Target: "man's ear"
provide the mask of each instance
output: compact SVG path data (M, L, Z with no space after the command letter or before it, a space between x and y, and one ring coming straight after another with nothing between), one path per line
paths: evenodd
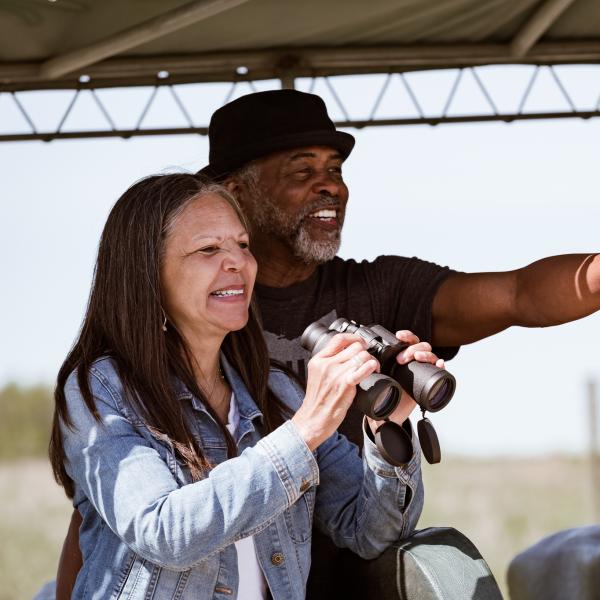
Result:
M234 179L228 179L223 182L223 186L232 194L235 195L239 190L240 186L238 181Z
M234 177L229 179L225 180L222 184L234 197L242 206L244 202L244 196L245 188L244 184Z

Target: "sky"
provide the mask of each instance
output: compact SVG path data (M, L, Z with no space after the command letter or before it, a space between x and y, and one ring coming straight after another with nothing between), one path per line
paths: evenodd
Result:
M382 253L415 256L467 272L511 270L553 254L600 252L600 213L599 178L600 120L574 120L373 128L349 131L357 138L356 146L343 170L351 194L340 256L371 260ZM170 171L194 171L207 164L207 138L183 135L142 138L0 143L0 386L12 381L26 384L51 383L78 331L86 304L99 236L112 204L130 184L148 174ZM513 328L464 348L447 366L458 380L456 396L443 411L430 416L438 432L443 452L478 456L587 452L588 442L587 382L600 380L600 313L573 323L545 329ZM502 110L514 109L528 77L523 68L484 72ZM588 66L562 69L576 100L593 107L600 92L600 70ZM41 114L40 130L56 124L56 112L68 97L63 93L37 92L23 96L23 102ZM203 119L223 101L225 87L186 88L194 119ZM340 79L339 89L367 114L377 90L366 78L349 77ZM563 109L564 101L545 72L530 102ZM399 108L414 112L397 81L379 107L379 117ZM449 88L453 78L444 72L437 81L415 73L411 82L424 93ZM134 101L132 92L116 90L102 96L125 119ZM449 113L474 111L479 91L472 82L455 101ZM92 126L99 117L91 101L74 115L67 127ZM145 123L147 127L174 109L165 95ZM426 112L444 104L443 90L422 103ZM323 94L334 118L338 109L321 81L314 91ZM7 94L0 96L0 130L6 130L6 113Z

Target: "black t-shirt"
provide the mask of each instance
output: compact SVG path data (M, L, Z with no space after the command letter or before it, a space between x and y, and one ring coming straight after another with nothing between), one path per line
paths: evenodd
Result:
M392 332L402 329L412 330L422 341L431 341L433 299L439 286L453 270L416 258L381 256L372 261L344 260L338 257L318 267L311 277L299 283L283 288L273 288L257 284L255 290L259 303L265 336L271 357L285 364L304 379L310 353L300 346L300 337L307 326L317 320L328 326L337 318L343 317L364 325L379 324ZM339 430L360 446L362 442L360 427L361 414L351 409ZM456 348L435 349L443 358L450 358L456 354Z
M286 364L304 380L310 354L300 346L300 338L306 327L317 320L328 326L337 318L343 317L364 325L379 324L392 332L402 329L412 330L422 341L431 341L433 299L440 284L452 273L451 269L418 259L393 256L381 256L371 262L348 260L337 258L320 266L307 280L284 288L273 288L257 284L255 290L261 313L265 336L271 357ZM356 571L354 554L337 549L328 537L314 530L312 544L312 563L307 591L307 600L331 600L354 597L349 573ZM362 413L351 408L339 430L357 445L362 446ZM457 348L435 349L439 356L450 358L456 354ZM393 581L395 574L389 575Z

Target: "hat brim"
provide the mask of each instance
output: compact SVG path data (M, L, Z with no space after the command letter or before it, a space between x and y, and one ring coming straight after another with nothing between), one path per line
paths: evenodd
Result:
M355 143L355 139L352 135L342 131L320 130L321 131L303 132L270 139L263 142L257 142L245 147L232 149L232 153L227 158L227 164L209 164L197 172L198 175L214 180L221 180L251 161L267 156L275 152L316 145L332 147L338 151L344 160L350 155Z

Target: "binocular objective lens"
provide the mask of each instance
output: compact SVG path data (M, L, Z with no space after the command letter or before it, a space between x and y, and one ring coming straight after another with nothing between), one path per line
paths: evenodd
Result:
M397 388L393 386L385 387L380 395L373 401L372 412L376 419L382 419L388 416L395 408L399 400L399 392Z
M434 385L431 395L431 399L429 403L430 410L435 411L437 407L442 408L446 399L447 394L449 390L449 386L448 382L442 379Z

